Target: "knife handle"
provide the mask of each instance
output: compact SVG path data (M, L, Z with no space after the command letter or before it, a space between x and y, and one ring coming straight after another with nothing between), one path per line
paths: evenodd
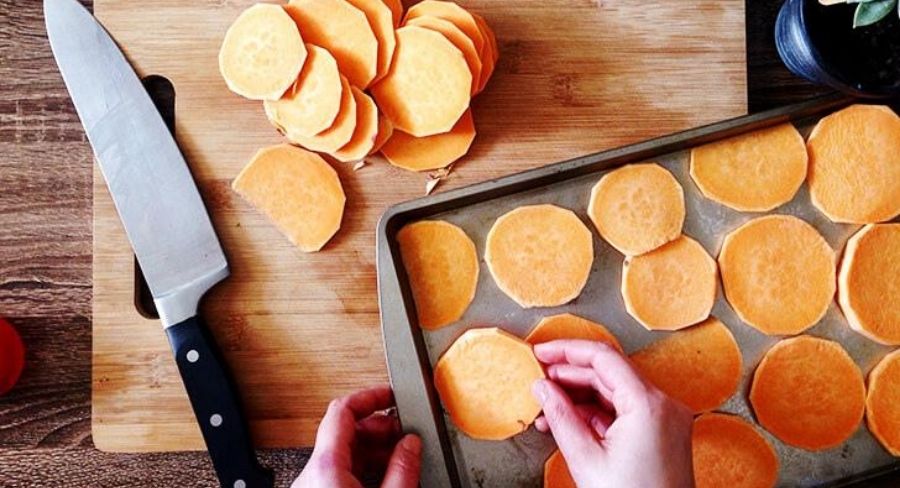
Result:
M270 488L274 486L273 474L258 463L233 379L213 338L199 316L195 316L165 329L176 358L177 365L222 488Z

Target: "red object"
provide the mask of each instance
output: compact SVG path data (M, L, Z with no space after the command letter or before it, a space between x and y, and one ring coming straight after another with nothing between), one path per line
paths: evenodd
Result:
M11 390L18 380L24 368L25 362L25 350L24 345L19 335L13 327L4 319L0 317L0 396Z

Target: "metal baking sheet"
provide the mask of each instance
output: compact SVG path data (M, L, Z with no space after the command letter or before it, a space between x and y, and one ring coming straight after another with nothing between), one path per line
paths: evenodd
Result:
M498 326L523 338L542 316L570 312L604 324L615 334L628 354L670 333L648 331L626 313L620 289L623 256L601 239L585 214L591 188L606 171L628 163L655 161L670 170L683 186L687 213L683 232L699 241L713 257L717 256L725 234L761 213L740 213L703 197L688 175L689 150L696 145L791 120L805 136L819 118L851 102L845 99L829 97L815 101L733 120L663 138L562 163L395 206L380 221L378 236L378 268L383 332L390 375L397 397L399 414L405 428L421 433L425 442L423 486L498 487L540 487L544 461L555 448L552 438L533 429L502 442L473 440L456 429L441 408L431 383L431 367L457 337L470 327ZM589 280L579 297L567 305L551 308L523 309L498 289L483 260L486 235L497 217L520 206L547 202L575 211L593 233L595 258ZM482 262L475 301L458 322L433 332L423 331L416 325L414 307L393 235L404 223L425 218L443 219L462 227L475 243ZM867 474L897 469L896 460L889 455L862 425L850 440L833 449L815 453L788 446L760 428L775 448L781 461L779 486L811 486L847 484ZM720 283L713 314L729 327L739 344L743 355L743 378L738 392L719 409L755 422L746 398L752 373L765 352L779 339L763 335L741 321L725 300ZM878 345L849 329L835 302L824 318L807 333L841 342L865 374L891 349ZM792 214L812 224L838 252L858 226L834 224L812 206L805 184L792 201L768 213Z

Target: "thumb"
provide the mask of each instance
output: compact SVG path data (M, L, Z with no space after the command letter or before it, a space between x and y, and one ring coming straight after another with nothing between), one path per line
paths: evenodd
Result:
M388 463L386 473L382 484L382 488L417 488L420 476L421 452L421 441L419 437L413 434L408 434L401 439L396 445Z
M571 468L579 466L589 466L595 464L602 451L592 429L582 417L568 395L557 385L551 381L545 380L537 380L533 386L533 392L541 405L545 419L560 450Z

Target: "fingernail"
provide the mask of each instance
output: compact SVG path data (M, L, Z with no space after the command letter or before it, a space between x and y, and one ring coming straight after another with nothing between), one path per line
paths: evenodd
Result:
M416 455L420 454L422 445L421 444L421 439L415 434L407 434L401 441L404 448Z
M532 391L535 396L542 405L544 404L547 399L547 387L544 380L536 380L532 386Z

